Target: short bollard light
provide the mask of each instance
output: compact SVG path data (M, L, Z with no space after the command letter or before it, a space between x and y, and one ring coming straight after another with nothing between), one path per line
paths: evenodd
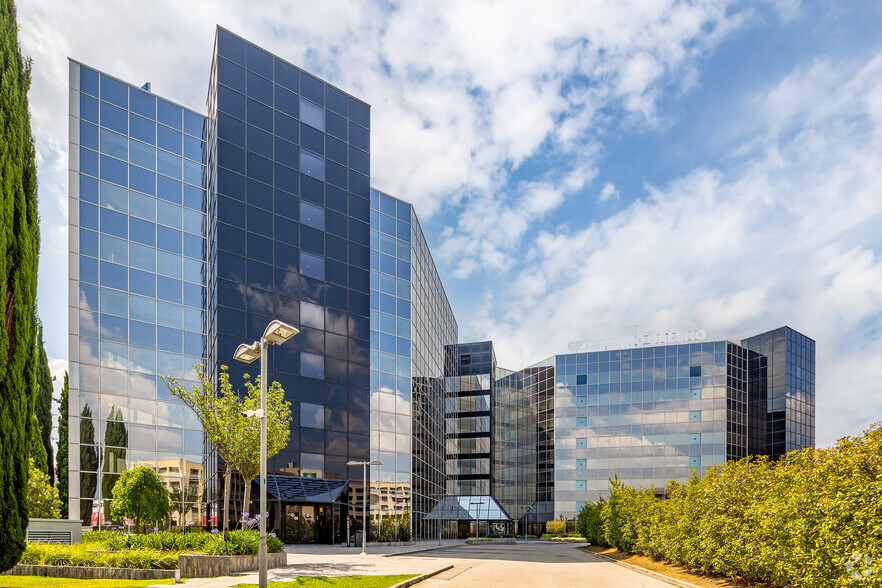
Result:
M174 580L175 584L177 584L181 583L181 580L180 569L175 569L174 572Z

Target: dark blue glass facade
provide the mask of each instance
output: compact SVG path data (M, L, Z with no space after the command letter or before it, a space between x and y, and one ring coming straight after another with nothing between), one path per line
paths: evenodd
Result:
M211 241L214 266L211 314L216 317L212 363L230 365L231 380L238 383L248 368L231 360L237 345L259 339L269 321L277 318L300 328L300 334L286 344L269 350L268 378L281 383L292 406L293 423L289 445L269 462L270 471L335 479L361 479L361 468L347 468L346 461L369 458L370 216L370 110L369 106L223 29L218 29L209 95L209 114L215 126L216 140L212 142L216 199L212 203L215 232Z

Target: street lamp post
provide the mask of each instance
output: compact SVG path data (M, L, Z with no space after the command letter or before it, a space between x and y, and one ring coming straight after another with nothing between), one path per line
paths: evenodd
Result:
M363 507L363 521L362 550L361 554L362 556L366 555L366 544L368 535L367 518L367 504L369 497L369 483L366 472L366 466L379 466L383 465L379 460L370 461L360 461L352 460L347 462L346 466L352 466L363 465L363 482L364 486Z
M259 557L259 588L267 588L267 560L266 519L268 515L266 494L267 482L266 450L267 442L267 400L266 396L267 362L266 353L268 345L280 345L300 332L297 328L280 321L274 319L266 328L260 340L250 344L240 344L234 355L234 359L248 363L260 358L260 379L261 407L259 411L253 411L252 415L260 419L260 515L259 524L260 534Z

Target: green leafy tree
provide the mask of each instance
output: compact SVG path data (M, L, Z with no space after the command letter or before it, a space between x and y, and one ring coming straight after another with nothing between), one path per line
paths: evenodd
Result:
M111 506L111 511L115 519L129 518L135 521L136 532L142 532L142 521L157 521L166 519L170 508L168 492L161 477L151 468L140 466L124 472L119 477L112 491L114 497Z
M68 484L69 432L69 417L68 413L69 393L69 385L67 372L65 372L61 396L59 403L60 404L58 452L56 458L56 484L61 502L61 513L63 518L67 518L68 514L68 503L69 495Z
M242 512L250 512L250 494L252 481L260 473L260 419L243 416L245 410L256 410L260 408L260 376L253 383L247 373L245 377L246 396L239 405L235 420L228 425L239 430L234 437L230 453L232 466L239 472L245 483L243 506ZM291 417L291 405L284 398L284 391L278 382L274 382L267 390L267 439L266 454L267 460L287 446L290 433Z
M43 335L43 327L38 318L37 349L37 371L36 375L37 385L35 403L35 414L40 426L38 440L43 446L45 455L45 469L41 468L48 475L51 484L55 486L54 451L51 443L53 380L49 367Z
M25 548L25 534L28 523L27 482L29 475L29 453L36 382L36 336L35 311L39 239L37 204L37 181L34 144L31 131L27 95L30 84L30 63L22 57L18 41L15 5L12 0L0 0L0 302L2 306L4 332L0 339L0 471L0 572L13 567L19 560Z
M195 364L195 368L200 384L190 388L183 388L173 377L161 378L172 394L179 398L193 410L202 425L203 430L226 464L222 519L222 526L225 540L229 539L229 508L232 471L242 464L252 464L255 448L259 453L259 431L256 442L253 436L255 425L253 421L241 413L245 410L259 407L259 383L253 384L246 378L247 393L244 403L240 401L229 380L228 368L222 364L218 379L217 391L201 365ZM285 440L276 452L282 448L287 441L290 418L290 405L283 400L284 392L279 384L274 381L268 392L268 414L278 412L267 419L275 431L272 443L277 446L283 434ZM254 390L257 390L257 403L255 407L253 398ZM246 492L249 492L250 480L246 484ZM271 444L268 426L268 447ZM276 400L270 402L270 395ZM279 424L285 422L284 428Z
M61 502L58 495L58 490L51 485L48 475L44 472L36 467L31 458L30 463L30 475L28 483L28 493L29 517L34 518L61 518Z
M95 431L91 407L86 403L82 410L80 421L80 497L80 514L84 525L91 525L91 517L93 510L93 500L97 487L98 453L95 444Z

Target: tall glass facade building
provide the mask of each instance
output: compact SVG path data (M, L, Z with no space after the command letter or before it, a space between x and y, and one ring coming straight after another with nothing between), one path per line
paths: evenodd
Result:
M196 363L212 378L227 364L234 386L259 366L244 366L231 358L238 345L258 339L275 318L296 325L301 334L268 352L268 377L281 384L294 413L288 443L268 464L271 523L285 541L340 543L351 538L367 496L360 466L346 466L347 461L381 461L370 470L372 524L421 539L528 529L538 533L546 520L575 514L581 504L601 496L613 474L631 484L661 488L671 479L685 480L691 471L752 454L778 455L814 443L814 341L787 327L742 340L643 346L558 355L517 372L498 368L492 342L459 343L457 322L412 205L370 187L370 105L228 31L218 27L204 115L71 60L70 64L70 261L69 266L70 402L70 514L97 525L120 472L139 465L155 468L165 480L174 504L171 524L217 524L225 465L205 440L195 415L170 395L160 377L171 376L187 387L197 384ZM234 477L232 512L239 512L244 489L241 478Z
M192 412L174 399L157 376L172 376L189 385L197 378L191 366L203 362L207 314L207 274L205 138L206 117L71 60L70 65L70 262L69 266L70 452L70 513L88 524L100 522L100 501L108 499L120 471L143 464L158 469L172 495L176 521L202 523L205 492L202 431Z

